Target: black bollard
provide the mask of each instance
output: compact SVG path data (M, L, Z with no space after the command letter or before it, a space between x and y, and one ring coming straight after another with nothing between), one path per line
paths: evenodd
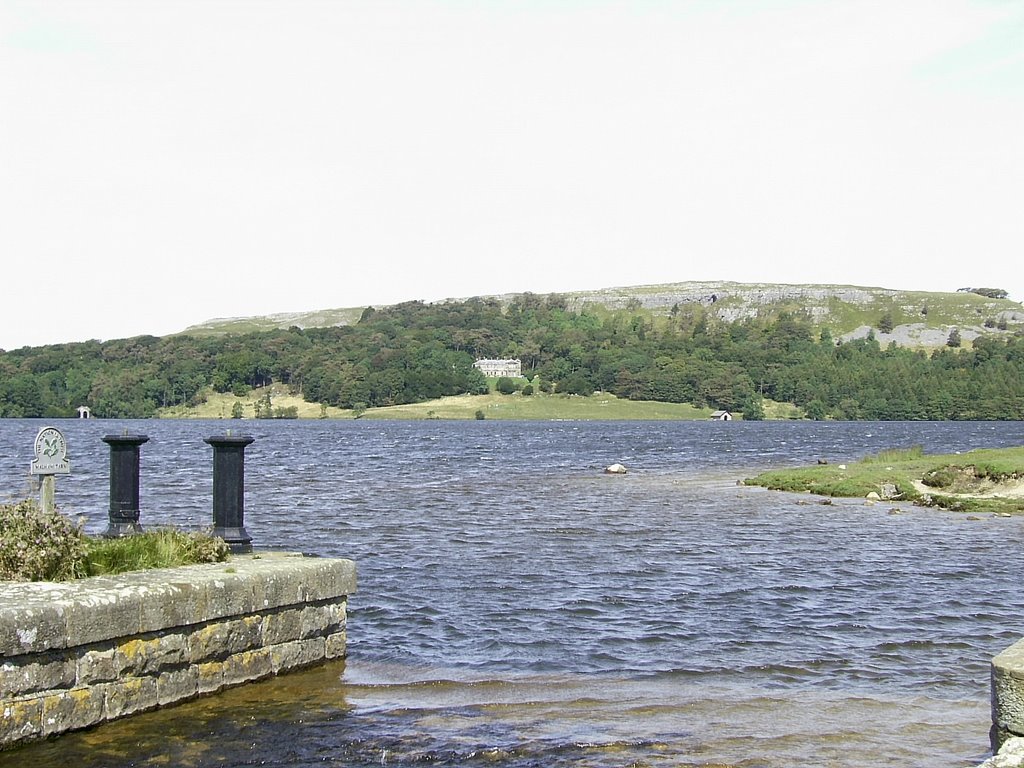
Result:
M252 436L212 436L204 440L214 448L213 483L213 535L221 537L229 546L232 553L247 553L252 551L251 539L244 527L244 448L255 440Z
M106 435L101 439L110 445L110 497L108 519L108 527L101 536L108 538L114 538L131 535L143 531L139 523L140 513L140 446L149 440L147 435Z

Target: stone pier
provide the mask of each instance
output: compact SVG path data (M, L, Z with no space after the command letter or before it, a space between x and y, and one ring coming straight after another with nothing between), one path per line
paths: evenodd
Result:
M0 748L96 724L346 655L346 598L356 590L355 566L351 561L275 553L236 556L223 563L136 572L69 582L0 582Z

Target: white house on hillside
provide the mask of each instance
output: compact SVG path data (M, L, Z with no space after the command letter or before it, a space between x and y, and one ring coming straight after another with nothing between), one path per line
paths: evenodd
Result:
M473 365L478 369L487 377L497 377L518 378L522 378L521 360L517 359L479 359Z

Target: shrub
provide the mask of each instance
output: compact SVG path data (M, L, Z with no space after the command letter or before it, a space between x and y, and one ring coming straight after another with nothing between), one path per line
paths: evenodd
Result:
M55 580L60 581L85 576L86 541L80 526L57 512L44 512L30 499L11 505L0 505L0 579L23 581Z
M517 385L511 378L505 377L499 377L496 383L496 391L505 395L510 395L517 391Z
M942 467L928 472L922 477L922 481L926 486L934 488L950 488L955 484L959 477L959 473L953 467Z

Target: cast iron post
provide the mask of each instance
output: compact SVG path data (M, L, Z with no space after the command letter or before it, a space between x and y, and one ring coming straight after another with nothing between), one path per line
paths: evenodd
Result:
M255 440L252 436L212 436L204 440L214 449L213 470L213 535L221 537L229 546L233 553L247 553L252 551L251 539L244 527L244 448Z
M139 523L140 513L140 446L149 440L148 435L106 435L101 439L110 445L110 495L108 527L102 535L108 538L116 538L141 532L142 528Z

